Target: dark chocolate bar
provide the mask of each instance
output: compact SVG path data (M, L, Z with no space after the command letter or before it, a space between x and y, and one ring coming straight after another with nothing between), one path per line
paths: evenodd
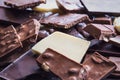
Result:
M62 55L55 51L51 49L47 49L44 53L37 58L37 61L41 66L42 67L47 71L49 70L51 71L58 76L63 80L86 80L86 71L82 66L81 64L80 66L80 64L73 61L63 55Z
M107 43L109 38L114 36L115 34L114 26L112 25L96 24L91 24L93 23L89 24L83 29L95 38L101 40L107 41Z
M12 9L8 8L10 9L6 8L0 7L0 23L5 23L6 25L6 23L10 25L13 24L21 24L29 20L30 19L34 19L32 18L39 20L41 18L42 14L43 13L31 11L25 10L20 10Z
M110 38L109 42L112 44L117 46L120 47L120 35L117 36L112 38Z
M0 57L1 57L7 54L13 50L17 47L21 45L22 45L21 40L20 42L19 35L17 33L16 29L11 25L12 26L9 26L6 28L1 29L0 32Z
M80 22L82 22L86 20L86 21L90 19L89 18L86 14L79 14L73 13L69 13L67 14L61 14L63 15L58 14L54 14L41 20L40 23L42 24L49 25L59 28L65 28L66 29L71 27L79 23Z
M84 8L80 2L79 0L56 0L58 6L60 10L67 12L83 12Z
M99 53L96 52L86 60L83 64L84 68L86 69L88 76L87 74L87 79L85 80L100 80L106 77L112 73L116 68L116 65L108 59L99 54Z
M6 0L4 1L5 5L12 7L11 8L24 9L34 7L40 4L41 3L45 3L47 1L43 0Z
M105 24L112 25L112 21L111 18L103 17L96 17L95 19L94 17L92 23L103 24Z

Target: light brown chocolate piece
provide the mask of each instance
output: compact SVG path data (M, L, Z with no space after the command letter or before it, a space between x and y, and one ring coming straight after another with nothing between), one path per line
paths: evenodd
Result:
M51 49L47 49L46 51L37 58L37 62L43 66L41 67L45 67L43 68L48 71L49 70L51 71L58 76L63 80L86 80L86 74L87 76L86 71L82 66L82 65L79 64L71 60L63 55L62 55L55 51Z
M114 26L112 25L96 24L91 24L93 23L89 24L83 29L95 38L100 40L104 40L104 41L108 42L108 40L109 38L114 36L115 34Z
M86 21L90 19L89 18L86 14L80 14L72 13L68 13L66 14L60 14L62 15L58 14L54 14L41 20L40 23L46 25L53 26L59 28L66 28L64 29L70 28L79 23L80 22Z
M5 55L13 50L17 47L21 45L21 40L20 42L19 36L16 31L14 27L12 26L13 25L9 26L0 30L0 57L1 57Z
M110 72L112 72L116 69L116 65L112 62L106 58L96 52L86 60L85 61L83 64L83 65L86 70L88 75L86 76L88 77L87 80L100 80L106 77L110 74L112 73Z
M61 10L67 12L83 12L84 8L80 2L79 0L56 0L57 4L60 9Z

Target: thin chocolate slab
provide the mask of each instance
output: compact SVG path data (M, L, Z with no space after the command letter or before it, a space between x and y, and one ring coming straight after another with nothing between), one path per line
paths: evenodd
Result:
M112 38L110 38L109 42L112 44L117 46L120 47L120 35L117 36Z
M83 64L84 67L87 71L88 76L87 74L87 80L100 80L106 77L112 73L110 72L113 72L115 70L116 66L115 64L106 58L99 54L99 53L96 52L86 60Z
M21 24L29 20L30 19L34 19L32 18L40 20L39 19L41 18L42 14L42 13L32 11L24 10L18 10L12 9L8 8L10 9L6 8L0 7L0 23L5 23L5 25L7 21L7 24L11 24L9 25L17 23L15 24Z
M96 39L103 40L108 42L108 40L109 38L114 36L115 34L114 26L112 25L96 24L91 24L93 23L89 24L84 28L84 30L94 37Z
M82 79L82 80L86 79L86 70L81 66L83 65L79 65L81 64L75 62L68 58L63 55L62 55L55 51L51 49L47 49L42 55L37 58L37 62L46 70L50 70L51 71L58 76L63 80L78 80Z
M22 45L21 40L20 42L19 35L18 36L17 32L13 26L11 26L13 25L9 26L6 28L1 29L0 32L0 57L1 57L7 54L13 50L17 47L21 45Z
M86 20L89 20L88 16L85 14L79 14L73 13L70 13L66 14L60 14L62 15L58 14L54 14L41 20L40 23L45 25L49 25L50 27L50 25L58 28L65 28L66 29L71 27L75 25L80 22L82 22Z
M17 80L25 77L36 72L37 72L37 71L39 68L36 62L32 52L30 50L27 52L19 58L12 63L2 71L0 73L0 77L4 78L2 79L11 80Z
M92 0L80 0L81 2L88 11L93 14L97 14L106 13L110 14L111 13L115 15L120 15L120 10L119 3L120 5L120 0L114 0L116 1L112 0L107 1L109 0L99 0L101 1L95 0L90 1ZM113 8L113 6L114 6L114 7Z
M45 3L47 1L43 0L6 0L4 1L5 5L12 7L11 8L24 9L34 7L40 4L41 3Z
M79 0L56 0L58 6L60 10L67 12L83 12L84 8L80 2Z

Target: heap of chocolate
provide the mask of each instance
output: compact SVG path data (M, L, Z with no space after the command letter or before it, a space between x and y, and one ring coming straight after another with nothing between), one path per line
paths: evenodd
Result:
M104 10L108 8L99 7L99 1L95 0L91 1L87 0L74 0L76 1L68 0L56 0L57 5L59 9L59 11L55 11L55 13L51 12L47 12L43 13L34 11L32 8L38 5L47 1L43 0L0 0L0 72L0 79L11 80L19 80L17 79L26 80L41 80L39 79L46 80L89 80L115 80L119 80L120 72L119 66L120 58L119 60L120 54L120 47L119 26L118 22L114 21L114 25L113 26L113 21L119 14L120 16L119 11L115 11L120 8L115 9L111 8L107 10ZM92 43L91 44L84 57L82 57L82 61L78 62L76 62L73 58L72 60L68 57L66 57L73 54L67 54L67 56L60 52L53 49L47 48L44 52L39 55L37 55L30 51L32 45L33 47L37 42L38 41L43 41L40 39L47 39L44 37L50 36L51 32L52 33L56 31L59 31L82 39L84 40L88 40ZM64 41L63 39L63 43L56 47L56 49L62 47L64 48ZM91 10L91 3L95 1L95 5L92 5L96 8L95 9ZM110 2L117 3L119 3L119 0L116 1L110 0ZM55 42L56 41L52 40L51 44ZM111 4L106 1L105 2L107 4ZM60 40L62 39L58 38L55 40ZM83 44L81 48L85 48ZM72 50L68 50L66 51L71 51L72 53ZM76 44L76 46L81 44ZM110 12L108 11L112 9ZM64 37L64 35L60 36ZM115 5L118 6L117 4ZM19 10L22 9L24 10ZM98 10L97 12L95 11ZM84 53L79 53L82 54ZM107 59L109 58L110 60Z

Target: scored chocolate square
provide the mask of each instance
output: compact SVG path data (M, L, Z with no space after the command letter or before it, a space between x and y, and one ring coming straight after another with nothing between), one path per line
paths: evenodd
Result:
M40 23L45 25L49 25L59 28L65 28L66 29L71 27L79 23L80 22L86 21L90 19L89 18L86 14L79 14L73 13L69 13L67 14L60 14L62 15L58 14L54 14L48 17L44 18L40 21Z
M5 5L12 7L11 8L24 9L37 6L38 5L41 3L45 3L47 1L45 0L6 0L4 1Z

